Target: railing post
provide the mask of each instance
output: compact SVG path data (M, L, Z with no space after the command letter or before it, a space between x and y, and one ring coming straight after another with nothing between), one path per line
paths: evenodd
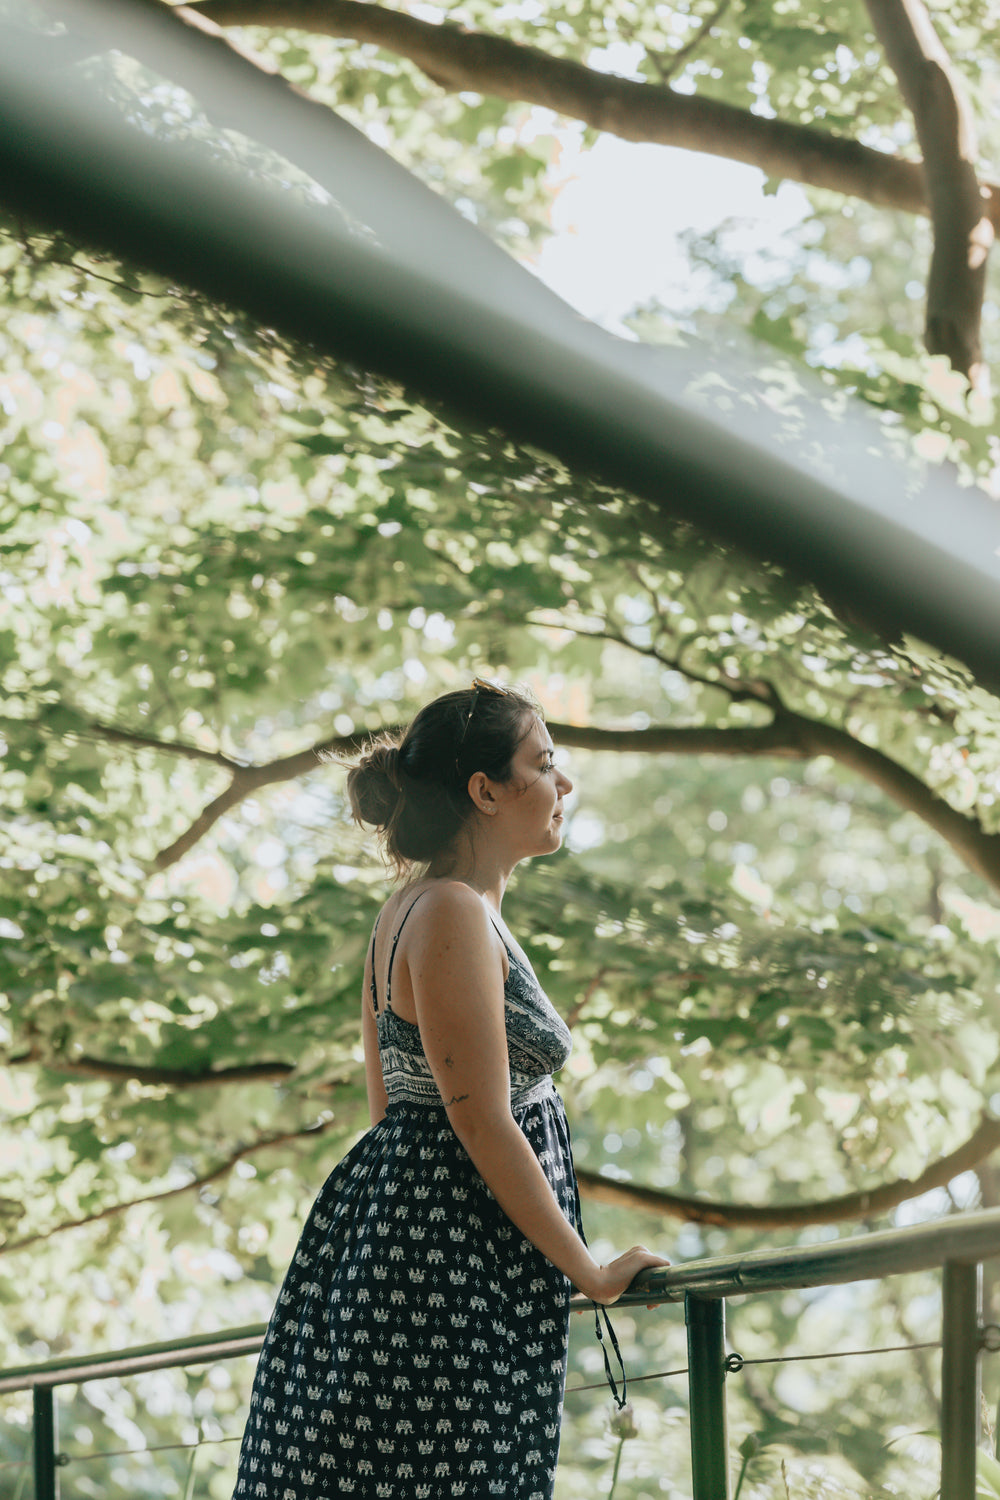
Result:
M723 1298L708 1299L687 1293L685 1299L689 1374L690 1428L692 1459L693 1500L730 1500L727 1422L725 1396L724 1304Z
M949 1500L974 1500L976 1488L976 1455L979 1441L980 1373L980 1320L982 1289L982 1266L946 1262L943 1267L941 1440L942 1444L941 1495Z
M50 1386L35 1386L32 1393L33 1407L34 1500L59 1500L59 1481L56 1457L57 1439L57 1419L54 1388Z

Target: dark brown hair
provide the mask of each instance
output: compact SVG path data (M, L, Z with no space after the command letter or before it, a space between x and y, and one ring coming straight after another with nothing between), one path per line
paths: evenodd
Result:
M421 709L401 738L385 734L372 741L347 777L347 791L355 821L377 828L384 852L400 875L412 865L430 862L449 849L475 808L467 789L470 776L480 770L497 783L511 780L513 757L541 710L524 691L505 688L500 692L475 687L446 693Z

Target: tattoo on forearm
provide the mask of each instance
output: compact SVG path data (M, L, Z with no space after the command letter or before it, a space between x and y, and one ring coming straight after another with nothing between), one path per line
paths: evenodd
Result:
M450 1099L444 1102L444 1107L447 1108L459 1102L463 1102L469 1098L469 1094L463 1094L459 1095L455 1095Z

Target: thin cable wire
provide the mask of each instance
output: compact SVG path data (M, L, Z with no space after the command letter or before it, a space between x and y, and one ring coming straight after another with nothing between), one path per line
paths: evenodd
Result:
M916 1351L941 1348L941 1340L920 1343L810 1354L743 1359L743 1365L781 1364L879 1354ZM213 1439L202 1439L195 1443L164 1444L138 1449L114 1450L96 1450L91 1452L66 1455L68 1461L79 1462L168 1451L187 1451L209 1445L239 1441L236 1435ZM688 1374L688 1366L675 1369L630 1377L631 1385ZM606 1381L590 1384L567 1386L565 1395L605 1389ZM0 1463L0 1470L23 1467L28 1459Z
M773 1363L790 1363L887 1353L905 1352L933 1348L941 1348L941 1340L928 1342L866 1349L857 1349L842 1351L833 1351L825 1353L755 1358L747 1358L743 1360L744 1365L757 1365Z
M629 1376L629 1384L633 1385L644 1382L688 1373L688 1366L678 1369L651 1373L640 1376ZM594 1384L567 1386L564 1394L606 1389L607 1381Z
M866 1349L859 1349L790 1356L781 1356L761 1358L747 1358L743 1360L743 1365L760 1365L774 1363L791 1363L878 1354L915 1351L926 1349L937 1349L941 1347L941 1341L928 1342ZM633 1385L644 1382L688 1373L688 1366L677 1369L629 1377L629 1383ZM599 1382L594 1384L567 1386L565 1394L604 1389L605 1382Z
M240 1436L234 1435L218 1438L206 1438L194 1443L177 1443L157 1445L142 1448L119 1450L93 1450L89 1452L69 1453L59 1454L67 1463L71 1462L75 1463L124 1456L136 1456L167 1451L187 1451L210 1445L240 1441Z

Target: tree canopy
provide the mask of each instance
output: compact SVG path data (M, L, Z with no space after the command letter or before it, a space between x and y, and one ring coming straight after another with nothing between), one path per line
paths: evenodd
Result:
M990 43L997 17L988 5L927 8L920 0L869 0L821 7L811 3L644 6L626 0L613 6L472 3L456 9L412 11L353 0L204 0L197 12L225 27L245 27L298 85L379 125L418 171L470 196L479 173L469 169L462 144L494 150L484 176L511 206L532 202L546 157L518 146L525 102L622 138L685 147L758 166L775 180L793 180L838 196L838 219L862 204L930 218L933 232L926 273L925 330L927 347L975 383L983 373L982 317L989 253L1000 216L998 189L985 165L995 151L996 69ZM872 259L891 236L915 231L859 211L857 226L840 235L840 257ZM867 328L868 354L901 352L899 334L913 328L898 293ZM802 296L789 299L791 320L809 327ZM436 149L444 133L449 137L447 166ZM506 233L527 232L515 216ZM885 293L871 264L866 277Z
M375 374L336 364L228 306L28 223L3 223L3 536L0 913L0 1018L8 1066L2 1100L18 1141L0 1201L8 1364L35 1349L145 1341L169 1319L170 1331L244 1321L266 1303L320 1175L364 1125L357 1011L365 947L387 877L346 814L339 756L475 673L528 681L580 786L563 855L522 872L506 912L576 1041L565 1080L588 1216L608 1236L626 1211L680 1255L905 1212L994 1200L989 1158L996 1147L1000 705L963 665L914 640L874 632L861 610L702 535L496 431L483 431ZM968 162L988 222L997 202L967 125L987 134L997 70L989 13L963 6L926 12L898 6L466 7L446 18L332 0L291 7L211 0L199 10L219 25L252 24L251 52L370 132L507 247L526 254L545 232L547 146L524 147L527 102L621 134L721 149L818 188L793 275L753 286L720 237L690 248L734 294L728 313L671 327L668 308L641 311L642 335L722 341L740 321L760 338L755 376L789 442L802 434L800 360L883 410L888 426L987 487L996 457L981 376L971 403L940 357L972 377L993 327L982 260L958 310L941 300L959 223L933 196L935 144L956 193ZM865 1414L856 1385L828 1386L844 1404L831 1483L894 1483L903 1459L883 1439L913 1416L905 1381L886 1377L886 1412ZM112 69L119 105L166 132L207 129L187 95L124 53ZM818 1451L809 1398L750 1384L740 1421L781 1455ZM747 1347L783 1349L807 1337L810 1316L801 1302L745 1313ZM911 253L897 253L921 213L935 225L926 317L935 359L918 348ZM952 99L963 152L906 112L918 41L941 109ZM594 1493L607 1441L572 1404L582 1446L570 1455L566 1493ZM923 1286L870 1301L865 1332L921 1323ZM663 1335L627 1320L634 1357L659 1370ZM740 393L716 361L706 395L721 410ZM604 72L600 49L627 46L633 78ZM241 171L253 166L245 142L220 135ZM836 286L836 307L815 304L814 278ZM862 255L871 276L855 286L846 270ZM630 1494L650 1494L644 1458ZM16 1419L1 1441L17 1456ZM23 1298L29 1273L45 1300Z

